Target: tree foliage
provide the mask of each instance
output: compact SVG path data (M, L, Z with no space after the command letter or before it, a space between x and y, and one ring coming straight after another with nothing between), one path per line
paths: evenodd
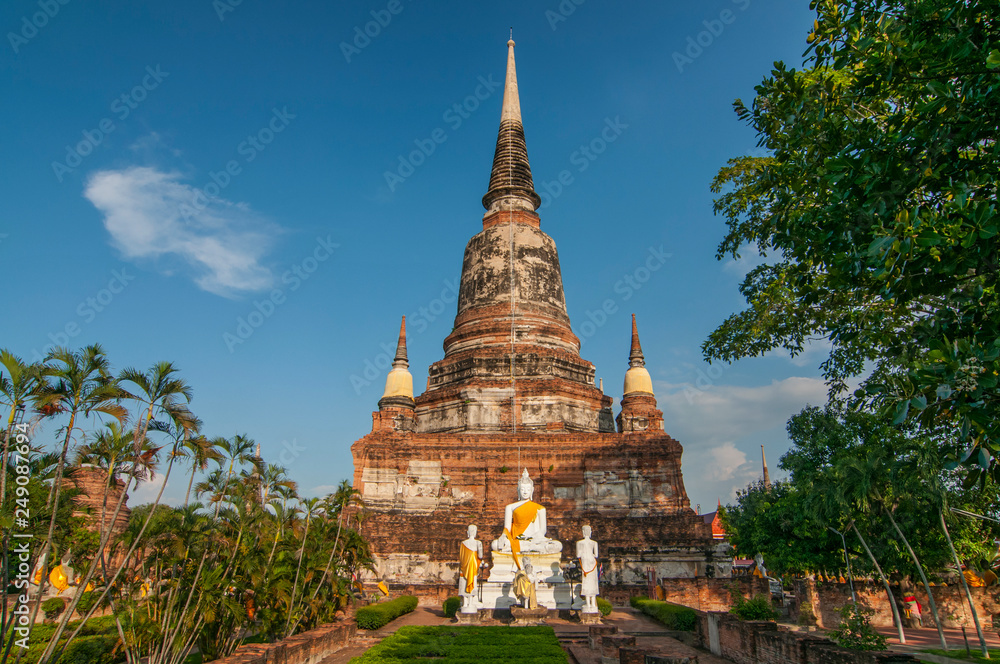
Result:
M732 158L713 180L717 213L725 216L729 231L717 250L720 259L754 245L769 261L750 272L740 289L750 306L721 325L703 345L706 358L729 361L783 347L795 355L812 339L829 338L833 348L822 369L836 391L845 387L848 379L874 368L856 397L898 423L916 421L927 429L952 425L961 444L943 452L952 463L973 466L972 478L984 483L986 472L1000 480L996 456L1000 451L1000 311L997 196L1000 155L996 140L1000 125L1000 16L994 4L940 0L813 0L816 18L806 51L808 69L798 71L779 62L757 88L751 106L736 100L736 113L755 131L768 156Z
M766 486L760 481L739 492L736 503L725 507L722 517L731 542L742 555L762 554L768 568L779 574L845 570L842 549L845 541L852 566L861 574L870 574L872 569L857 539L847 532L854 523L865 537L883 568L896 575L917 577L918 571L891 523L893 519L916 551L925 569L938 578L953 566L947 543L934 515L953 506L997 518L1000 514L1000 496L989 479L986 492L963 487L963 470L943 471L938 463L939 437L891 425L875 414L829 406L822 409L810 406L789 420L787 429L793 446L779 461L779 466L790 473L789 480ZM978 570L991 564L1000 527L987 520L953 519L952 533L960 558ZM831 528L846 534L843 540Z
M30 520L18 522L17 533L30 533L30 568L48 551L40 576L44 594L49 572L61 558L76 570L76 583L57 602L64 610L46 643L32 643L32 658L43 663L95 656L97 644L88 642L87 621L69 622L110 608L115 633L104 635L129 663L180 664L195 644L206 659L228 656L248 632L272 641L329 621L355 597L353 579L372 564L372 555L348 508L360 498L346 480L326 498L301 497L285 468L263 462L249 437L211 438L201 435L202 422L187 408L193 392L173 365L162 361L145 372L129 368L116 375L99 345L80 350L56 349L41 365L27 365L7 350L0 350L0 361L9 374L0 378L0 403L9 408L3 429L4 459L0 497L0 523L7 556L14 523L12 507L30 511ZM124 532L93 525L116 522L126 496L141 481L152 481L160 491L153 503L133 507ZM158 503L173 467L191 464L184 504L176 508ZM91 509L74 501L80 492L70 479L85 465L104 488ZM57 425L56 436L47 446L39 441L42 423ZM14 660L9 640L0 652L0 662ZM15 615L5 610L0 631L10 628ZM3 598L23 592L3 582ZM10 582L17 566L7 566ZM30 421L14 425L26 413Z

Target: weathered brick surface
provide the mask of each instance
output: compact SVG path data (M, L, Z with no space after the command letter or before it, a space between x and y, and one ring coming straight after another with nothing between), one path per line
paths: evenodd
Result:
M517 138L516 185L500 187L492 180L482 229L468 241L463 259L453 330L443 341L444 356L428 368L425 392L414 395L412 408L384 401L373 417L373 431L353 444L354 488L361 492L368 516L361 529L377 559L378 577L391 582L448 583L457 582L457 543L464 539L467 525L475 523L485 544L501 535L504 506L516 500L516 482L523 466L535 482L534 500L547 508L548 536L561 541L569 554L583 524L590 524L606 563L605 580L612 585L636 583L645 579L645 566L652 566L660 577L729 576L723 561L731 556L717 549L709 526L691 510L681 474L681 445L662 430L662 415L653 396L634 393L623 401L622 433L616 433L612 400L595 383L595 366L580 355L581 341L573 331L566 306L556 242L541 230L539 217L533 210L526 150ZM625 346L619 375L625 374ZM502 162L515 153L497 153Z
M912 664L917 661L910 655L904 653L852 651L841 647L826 639L815 636L787 631L778 631L774 622L741 621L732 616L724 615L719 624L719 634L723 657L739 664ZM706 617L703 613L700 618L699 632L706 629L705 621Z
M605 635L601 637L601 653L603 658L617 660L619 656L619 649L623 647L630 647L635 646L636 640L634 636L628 636L615 634L613 635Z
M352 621L342 623L322 625L308 631L287 638L272 644L249 644L238 647L231 656L216 660L213 664L317 664L325 658L345 646L356 633L356 624Z
M850 586L846 584L821 582L809 579L796 582L796 596L806 600L800 600L792 607L792 618L797 619L807 609L805 601L810 601L818 626L826 628L836 627L841 620L838 610L851 601ZM939 614L945 628L973 627L964 592L958 581L947 585L937 585L932 587ZM882 583L855 580L854 585L859 604L875 611L871 624L881 627L892 627L894 622ZM1000 625L1000 586L986 587L971 587L970 591L981 621L989 627L993 616L993 625ZM925 627L933 627L927 595L920 583L913 593L922 606L924 613L923 619ZM898 586L891 586L894 595L899 603L902 595Z
M646 648L638 647L620 647L618 656L620 664L645 664L647 652Z
M127 505L127 496L116 518L112 521L119 500L124 489L124 481L116 480L107 487L107 493L105 497L105 489L107 478L105 471L95 466L83 465L70 471L67 483L81 491L73 499L74 504L82 508L74 511L74 516L83 516L86 520L86 528L103 533L107 528L111 528L113 535L120 535L127 527L131 511Z
M617 635L618 627L614 625L605 625L591 625L588 629L588 639L591 650L598 650L601 645L601 638L604 636Z
M755 621L741 621L729 615L725 615L720 622L719 628L722 656L738 664L757 664L758 660L757 647L757 633L768 631L772 632L778 630L775 622Z
M770 664L809 664L809 650L824 645L829 645L829 641L819 637L802 633L773 631L775 632L758 632L756 645L758 661Z

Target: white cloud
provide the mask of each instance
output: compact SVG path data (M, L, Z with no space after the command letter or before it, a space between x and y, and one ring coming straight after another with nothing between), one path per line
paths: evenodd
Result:
M689 434L711 444L735 441L742 436L783 425L788 418L807 404L823 405L827 400L827 386L821 378L790 377L767 385L751 387L713 384L691 385L665 385L657 382L657 388L667 387L666 394L657 398L668 426L682 435Z
M675 384L658 382L654 385L659 405L663 411L666 431L680 441L684 448L682 467L687 491L692 504L700 503L704 511L711 510L719 497L724 501L734 500L736 491L762 476L759 445L763 443L767 450L772 478L776 475L776 460L789 444L783 428L789 417L808 405L821 405L827 402L827 386L821 378L791 377L758 386L740 386L718 383L724 374L702 372L697 382Z
M727 442L716 447L710 448L708 452L711 459L711 466L707 469L709 479L720 481L732 480L740 468L747 464L747 458L745 453L735 447L732 442Z
M126 169L95 172L89 179L83 195L104 215L103 224L111 235L113 244L129 259L181 259L193 272L195 283L204 290L227 297L268 288L274 282L271 270L260 263L278 229L250 211L247 206L219 198L207 198L201 190L180 182L180 174L147 167L131 167Z
M833 347L831 341L827 338L820 338L816 339L809 339L805 342L804 347L802 352L793 357L790 354L785 348L776 348L764 354L763 357L777 357L787 360L797 367L817 367L828 358Z
M740 259L729 258L722 266L723 271L735 274L739 276L741 280L753 269L768 262L766 257L762 256L756 244L747 244L739 249Z

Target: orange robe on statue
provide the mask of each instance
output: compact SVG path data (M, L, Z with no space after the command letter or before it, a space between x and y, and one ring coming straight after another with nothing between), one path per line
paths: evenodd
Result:
M477 574L480 563L478 552L469 549L463 542L460 547L460 576L466 579L466 593L472 593L474 586L474 581Z
M517 538L524 533L528 526L533 523L537 515L538 510L542 509L541 505L531 501L527 501L513 510L511 528L509 531L505 529L505 533L510 541L512 553L516 564L519 570L521 566L519 558L520 550L520 544Z

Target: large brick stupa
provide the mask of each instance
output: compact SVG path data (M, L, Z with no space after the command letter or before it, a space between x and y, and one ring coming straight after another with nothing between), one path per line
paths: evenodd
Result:
M645 584L649 567L661 578L729 577L731 561L727 545L713 540L711 527L691 509L681 474L681 445L664 431L662 412L658 410L633 317L632 338L620 412L614 417L612 399L595 385L595 367L579 355L580 343L570 328L555 242L540 229L539 196L534 191L521 116L514 59L514 42L510 40L501 120L481 231L470 240L465 250L454 329L444 341L444 357L430 366L426 392L414 398L406 351L405 318L393 366L370 433L353 444L354 484L365 502L362 531L376 553L377 578L393 583L454 587L458 574L457 546L472 523L486 547L503 532L503 506L516 500L517 480L525 468L534 481L534 500L548 508L548 536L563 542L564 559L570 557L583 525L592 525L594 539L600 542L606 585Z

